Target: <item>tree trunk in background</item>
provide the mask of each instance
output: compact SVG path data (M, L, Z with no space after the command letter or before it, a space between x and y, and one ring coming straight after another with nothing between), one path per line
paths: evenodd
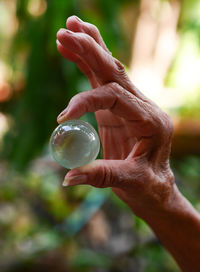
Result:
M177 25L180 12L180 2L177 0L169 2L157 0L142 0L140 4L139 13L134 41L132 45L132 57L130 63L130 71L129 69L130 76L137 87L149 97L160 105L165 107L167 102L166 98L167 92L164 83L169 68L176 52L178 39L177 30Z
M141 0L140 6L132 4L127 5L124 9L123 12L122 20L126 34L130 43L132 43L132 56L129 65L129 73L132 80L137 87L149 97L164 108L176 102L176 92L168 90L164 85L166 76L174 58L177 49L178 41L177 26L180 13L180 0L174 0L170 2L157 0ZM172 156L176 157L180 157L191 154L196 155L200 155L200 122L192 120L174 120L175 131L172 146Z
M175 130L174 137L172 143L172 156L177 158L181 158L184 156L191 155L195 155L200 156L200 122L199 120L191 119L184 119L176 122L174 119L174 126Z

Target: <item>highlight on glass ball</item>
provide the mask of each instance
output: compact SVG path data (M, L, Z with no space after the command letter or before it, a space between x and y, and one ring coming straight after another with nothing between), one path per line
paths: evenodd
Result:
M69 120L59 125L53 132L50 139L50 150L51 154L58 164L68 169L72 169L78 167L88 164L94 160L95 160L99 152L100 146L100 142L99 137L95 129L88 123L84 121L80 120Z

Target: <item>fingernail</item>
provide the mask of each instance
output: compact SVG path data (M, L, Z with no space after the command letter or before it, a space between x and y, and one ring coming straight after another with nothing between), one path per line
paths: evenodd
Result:
M75 19L81 23L83 22L79 17L75 16L74 17Z
M69 34L74 34L74 32L69 30L70 29L66 29L65 32Z
M62 185L67 187L70 186L82 184L86 184L87 180L87 175L78 175L76 176L66 177L64 180L63 184Z
M59 36L64 34L66 30L65 28L60 28L56 34L57 38L59 38Z
M68 109L63 110L59 115L58 114L57 120L64 116L65 115L67 115Z

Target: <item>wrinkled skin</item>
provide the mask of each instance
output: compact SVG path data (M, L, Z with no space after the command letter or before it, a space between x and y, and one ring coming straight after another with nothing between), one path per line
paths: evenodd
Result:
M67 29L60 29L57 34L57 47L60 53L67 59L76 63L79 68L89 79L92 89L74 96L67 107L58 117L58 124L66 120L80 118L85 112L95 112L100 136L103 147L104 159L95 161L90 164L69 171L66 176L63 185L70 186L81 184L89 184L98 188L110 187L121 199L127 203L134 213L144 219L149 225L162 243L175 259L183 272L200 271L199 253L200 249L200 215L181 194L174 183L174 177L169 165L169 159L173 129L172 123L169 117L135 87L126 74L123 65L113 57L106 47L96 27L79 19L75 16L70 16L67 21Z
M144 207L149 207L149 205L156 208L168 202L174 189L174 178L169 166L169 158L173 128L170 118L156 105L139 91L133 84L128 77L122 64L111 55L104 43L97 28L93 25L82 21L75 16L70 16L66 22L67 29L60 29L57 34L57 46L60 53L67 59L76 63L79 68L88 78L91 84L92 89L86 92L78 94L72 98L67 108L58 117L59 124L69 119L73 119L81 117L85 112L95 112L99 132L103 148L104 160L97 160L89 165L72 170L66 175L65 184L69 186L79 184L90 184L96 187L112 187L113 191L130 206L134 211L138 215L145 218L146 215Z

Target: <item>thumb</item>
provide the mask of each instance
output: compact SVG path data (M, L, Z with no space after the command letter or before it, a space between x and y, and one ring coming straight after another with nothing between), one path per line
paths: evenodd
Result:
M122 187L127 178L126 176L125 178L128 161L118 160L95 160L95 161L87 165L77 168L70 170L65 177L63 184L63 186L71 186L83 184L91 185L95 187L101 188L110 187Z

